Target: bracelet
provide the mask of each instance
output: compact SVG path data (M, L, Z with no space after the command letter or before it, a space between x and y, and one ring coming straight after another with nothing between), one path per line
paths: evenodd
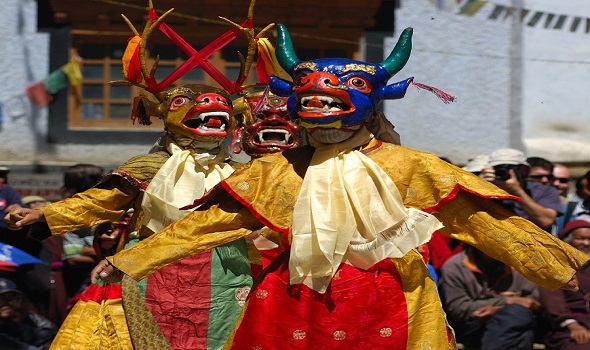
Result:
M566 320L561 323L560 322L560 326L561 328L565 328L569 325L575 323L577 323L578 322L574 319L566 319Z

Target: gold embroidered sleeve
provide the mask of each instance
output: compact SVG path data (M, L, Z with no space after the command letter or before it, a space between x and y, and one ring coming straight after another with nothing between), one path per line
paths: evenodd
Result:
M491 183L442 160L432 154L417 151L401 146L384 143L381 147L369 153L370 158L378 164L391 177L398 188L406 206L426 210L442 205L460 188L487 198L512 198L509 194Z
M120 186L126 188L122 189L112 186L105 186L101 188L92 188L88 190L57 202L48 205L42 208L43 213L53 235L58 235L88 227L105 222L112 222L116 221L123 215L139 192L139 189L134 189L128 185ZM125 181L114 176L113 181Z
M262 226L244 207L226 193L226 191L216 196L214 205L205 208L201 207L198 211L193 212L170 225L163 230L154 234L135 245L107 258L114 266L136 280L142 279L161 268L188 256L234 241L249 234Z
M445 226L440 232L467 243L482 251L489 256L499 260L513 267L528 279L535 283L552 290L562 287L571 279L574 274L589 259L586 255L543 230L529 221L514 214L504 208L492 199L479 198L461 190L457 196L438 211L434 213Z

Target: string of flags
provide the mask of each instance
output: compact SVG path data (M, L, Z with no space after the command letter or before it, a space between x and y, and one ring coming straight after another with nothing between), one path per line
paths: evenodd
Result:
M44 79L36 82L26 88L26 95L30 98L31 102L38 106L44 106L52 102L54 94L68 87L68 85L75 86L79 85L82 80L82 74L80 68L79 58L73 56L70 61L51 73Z
M561 13L554 13L549 11L509 6L485 0L464 0L458 4L458 14L462 15L473 16L485 7L486 5L493 6L488 16L488 20L495 20L500 21L515 16L519 16L522 23L530 27L540 27L546 29L563 30L567 30L571 32L579 32L590 33L590 18L580 16Z
M70 86L74 87L79 85L82 81L83 77L80 66L81 58L73 56L68 62L49 74L44 79L37 81L26 87L24 92L10 97L3 101L0 101L0 130L6 116L15 120L21 117L28 115L30 108L30 103L36 106L42 107L47 105L53 101L53 95Z

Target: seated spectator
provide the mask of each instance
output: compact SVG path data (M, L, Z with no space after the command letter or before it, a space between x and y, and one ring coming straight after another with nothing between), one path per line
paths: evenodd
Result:
M456 239L444 235L438 231L435 231L427 245L429 252L429 263L437 274L437 276L440 276L442 266L449 258L463 250L464 243Z
M439 288L442 302L450 324L455 329L457 342L464 344L465 349L499 350L514 349L532 349L535 336L535 314L540 305L538 301L538 287L508 266L490 257L473 247L467 245L465 250L453 256L443 265Z
M29 310L28 305L28 301L22 292L18 290L14 282L6 278L0 278L0 349L25 350L33 350L48 349L56 333L56 329L52 323L38 314Z
M526 160L531 166L527 180L531 182L540 183L544 185L555 187L558 191L560 200L562 204L561 212L564 213L567 211L567 207L563 205L567 202L567 198L563 196L559 186L555 185L556 181L560 185L562 184L555 179L555 165L547 159L539 157L530 157ZM563 226L564 222L563 215L558 215L555 220L550 232L557 237ZM564 172L563 167L559 167L558 172Z
M561 289L552 291L540 287L540 299L543 317L549 325L544 338L547 350L575 350L590 349L590 316L588 305L590 298L590 273L590 265L586 264L576 274L579 284L580 291L574 292ZM580 220L575 220L566 224L561 234L561 238L576 248L590 255L590 221Z
M491 153L488 165L483 168L479 176L493 183L513 196L519 197L521 201L504 201L504 206L518 215L534 223L541 228L551 232L556 218L562 214L562 206L558 191L554 187L544 185L539 182L527 181L531 178L529 174L531 167L526 160L522 152L514 149L500 149ZM534 176L541 176L541 180L553 175L550 172L549 175L542 175L538 174ZM552 233L557 236L557 231Z
M590 171L589 171L581 177L576 180L576 199L571 200L568 204L564 206L564 215L556 220L556 225L559 233L561 232L564 226L568 223L574 220L583 220L590 221L590 197L587 195L590 194Z
M570 193L570 189L572 181L571 172L567 166L563 164L558 163L554 164L553 173L554 178L553 185L555 187L559 190L560 197L562 200L562 204L567 204L572 198L573 193Z
M584 192L583 186L587 186L588 182L584 177L589 175L585 175L577 179L576 184L576 193L570 192L571 183L572 181L570 168L562 164L555 164L553 172L555 178L553 184L559 191L563 206L563 215L558 217L556 220L556 230L559 235L565 224L573 220L583 212L586 211L583 206L583 200L577 195L585 193ZM575 210L576 215L573 214Z
M8 184L8 176L10 169L6 167L0 166L0 215L5 215L14 208L18 207L22 207L21 197L18 193L13 187ZM7 230L7 223L0 219L0 230Z
M67 314L67 307L68 299L62 274L63 237L59 236L51 236L49 229L45 223L37 223L30 226L28 235L32 237L49 237L42 240L34 239L42 244L42 248L36 256L48 264L33 264L31 273L25 280L26 293L35 306L37 311L43 316L53 323L58 329L61 325ZM26 196L22 198L23 206L35 209L42 207L50 203L49 201L42 197L38 196Z
M554 168L554 164L548 160L544 158L540 157L530 157L526 159L526 160L530 167L527 180L533 182L540 183L545 185L552 186L555 178L553 174Z
M581 201L586 199L590 197L590 171L588 171L582 176L578 178L577 179L575 183L575 195L571 200Z

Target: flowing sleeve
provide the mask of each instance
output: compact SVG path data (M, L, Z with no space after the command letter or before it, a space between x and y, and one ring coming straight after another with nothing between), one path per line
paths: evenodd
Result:
M60 201L50 204L41 208L46 220L53 235L60 235L67 232L71 232L105 222L115 222L121 217L130 206L139 193L139 189L135 186L133 186L120 176L115 175L111 175L97 186Z
M553 290L564 286L588 259L586 255L562 241L525 219L520 217L505 209L494 199L482 197L460 190L453 199L447 202L433 213L446 226L439 231L446 235L460 240L477 248L489 256L501 261L514 268L529 280L548 289Z
M222 191L211 200L215 204L203 206L191 213L135 245L107 258L115 267L136 280L142 279L165 266L191 255L234 241L249 234L254 230L262 228L262 224L242 205L226 192Z

